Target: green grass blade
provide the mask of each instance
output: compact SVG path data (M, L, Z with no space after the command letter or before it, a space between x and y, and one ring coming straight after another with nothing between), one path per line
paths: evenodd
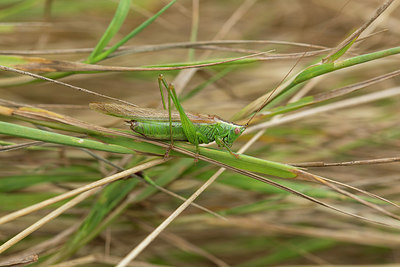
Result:
M28 57L13 55L0 55L0 65L5 66L11 67L15 67L19 65L26 64L30 64L29 57Z
M172 1L163 8L157 13L131 32L120 41L116 44L107 50L103 51L110 41L115 35L119 30L123 23L129 11L130 4L131 0L121 0L118 6L115 14L106 31L103 35L93 51L85 62L91 64L96 63L104 59L109 55L117 50L121 46L139 33L154 21L158 17L163 13L171 6L177 1L175 0ZM20 58L24 57L13 56L12 62L11 60L6 58L8 56L3 56L2 60L7 64L1 64L7 66L15 66L18 60L22 60L21 64L22 63L28 63L24 60ZM53 79L59 79L70 75L76 72L62 72L60 73L52 73L46 76ZM27 81L22 81L22 83L37 81L33 78L29 78L25 80ZM34 2L37 0L32 0L30 1L24 1L27 2Z
M308 96L302 98L297 101L290 103L284 106L281 106L274 108L268 112L267 116L274 116L278 114L282 114L295 110L299 109L308 105L310 105L314 103L314 97L312 96Z
M104 49L119 30L125 20L126 17L129 11L131 0L120 0L117 9L113 18L105 32L96 46L86 61L88 63L93 63L98 62L95 59Z
M179 178L183 171L184 171L195 163L192 159L181 159L175 163L170 165L165 171L158 175L156 180L152 181L149 177L145 178L150 184L153 183L163 187L167 185L175 180ZM132 202L136 203L146 199L158 192L158 189L152 186L149 186L140 193L141 194L136 195Z
M274 195L282 197L290 195L291 193L276 187L270 186L266 186L258 181L253 179L246 179L246 177L240 174L227 172L223 174L218 178L217 182L232 187L247 191L251 191L270 195ZM312 183L305 183L297 181L277 179L272 179L281 185L285 186L305 194L312 197L320 199L327 199L344 201L353 202L354 200L345 197L341 194L332 190L327 188L317 187ZM215 172L211 170L207 171L195 176L199 179L206 180ZM381 201L370 197L364 197L364 199L372 203L379 204L385 204ZM267 203L264 209L268 209L269 207Z
M294 178L297 176L294 171L296 168L289 165L262 159L242 154L241 153L239 159L232 156L229 152L216 149L204 148L200 148L200 154L213 159L219 162L226 164L230 166L249 171L254 172L266 174L283 178Z
M396 47L361 55L350 58L337 62L322 63L310 66L302 71L284 88L275 97L279 97L284 94L295 86L297 86L306 81L324 74L345 68L353 66L375 60L400 53L400 46ZM263 102L269 97L269 93L257 99L251 103L234 115L233 119L236 120L243 118L255 111L259 107L255 108L254 103Z
M341 49L332 55L322 61L325 63L330 63L336 61L338 59L347 52L349 48L353 45L356 40L357 40L358 36L357 35L354 39Z
M125 180L119 180L109 185L104 189L94 205L91 209L89 214L84 221L78 230L66 245L55 256L54 261L58 262L70 256L92 239L92 238L96 237L91 234L94 230L115 207L125 198L138 183L139 179L129 179Z
M336 242L331 240L326 239L306 238L301 237L290 241L290 244L281 243L273 246L273 252L268 255L259 257L242 263L237 267L252 266L256 267L259 266L272 266L278 264L283 264L284 261L291 259L300 258L304 257L304 253L310 253L329 248L336 244Z
M104 192L103 195L95 205L93 210L89 216L85 220L80 229L74 236L69 243L60 254L56 256L57 260L66 257L74 252L77 247L81 247L94 238L117 216L124 211L127 206L117 214L113 214L113 218L105 217L106 213L109 214L112 209L110 209L111 205L108 203L106 209L103 208L104 199L111 203L115 203L121 200L121 194L119 185L113 188L107 189L109 192ZM155 182L158 186L164 186L177 179L185 169L193 164L193 161L188 159L184 159L173 165L166 171L159 175ZM159 191L151 186L147 186L143 191L130 201L130 204L142 201L150 197ZM136 185L139 180L129 179Z
M58 195L57 193L42 192L38 193L22 192L21 193L17 192L10 193L0 193L0 212L10 212L24 208L34 203L38 203ZM65 200L49 206L49 208L54 208L60 206L66 202Z
M93 63L97 62L106 58L112 53L114 52L120 47L143 30L148 26L171 6L177 1L173 0L154 15L150 18L144 22L132 31L116 44L107 50L97 55L92 57L89 63Z
M337 62L324 63L319 65L312 66L306 69L297 76L291 84L298 84L310 79L330 72L349 67L375 60L382 58L400 53L400 46L396 47L371 53L353 57Z
M51 174L47 173L45 174L32 174L18 175L6 177L2 177L0 185L0 192L9 192L22 189L27 188L31 186L43 183L58 182L78 182L93 181L100 178L99 174L96 176L90 173L84 171L80 173L76 172L72 173L59 173Z
M10 123L0 121L0 133L3 134L18 137L36 140L58 144L71 146L98 150L111 152L118 153L134 153L131 149L115 145L105 144L97 141L81 138L69 136L57 133L50 132L32 128Z

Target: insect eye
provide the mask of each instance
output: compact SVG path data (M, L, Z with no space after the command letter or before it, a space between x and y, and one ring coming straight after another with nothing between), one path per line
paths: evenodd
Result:
M235 131L234 129L235 134L238 134L236 135L240 134L240 129L239 128L235 128Z

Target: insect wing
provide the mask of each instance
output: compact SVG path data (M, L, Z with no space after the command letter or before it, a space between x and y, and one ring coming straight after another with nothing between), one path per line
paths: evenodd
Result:
M135 107L131 106L118 104L100 103L90 103L89 105L91 109L105 114L123 118L128 120L149 121L169 121L169 115L168 111L148 108ZM203 123L212 124L216 123L215 116L208 115L194 114L188 112L186 114L190 120L194 123ZM179 113L175 111L171 111L171 117L172 121L181 121Z

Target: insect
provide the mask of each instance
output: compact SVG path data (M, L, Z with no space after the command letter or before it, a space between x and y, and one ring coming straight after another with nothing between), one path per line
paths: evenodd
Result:
M213 115L196 114L185 112L177 96L173 86L167 83L161 74L158 79L164 110L160 110L148 108L133 107L127 105L100 103L91 103L90 108L96 111L110 115L126 119L129 124L132 131L148 138L160 140L170 140L173 147L173 140L180 141L187 141L195 145L197 153L199 144L206 144L215 141L219 147L224 147L234 156L238 158L238 155L232 152L230 148L235 140L242 134L247 126L240 125L225 121L217 116ZM168 111L166 108L162 86L166 88L168 95ZM177 110L178 111L171 111L171 98ZM166 153L168 156L169 148Z

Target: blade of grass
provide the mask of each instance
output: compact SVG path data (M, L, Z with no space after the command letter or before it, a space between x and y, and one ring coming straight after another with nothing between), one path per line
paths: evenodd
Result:
M382 58L400 53L400 46L396 47L361 55L357 56L340 61L336 62L324 63L313 65L305 69L293 78L287 82L283 84L276 91L274 97L278 97L286 92L292 88L306 81L318 76L341 69L353 66ZM262 96L257 99L238 112L233 118L233 120L237 120L245 117L260 108L260 106L270 97L270 93Z
M114 52L120 47L143 30L148 26L158 17L163 13L176 2L176 0L172 0L171 2L164 7L158 12L153 16L144 22L132 31L116 44L107 50L97 55L92 57L87 63L95 63L105 59L106 58L112 53Z
M2 177L0 185L0 193L14 191L26 188L35 185L42 183L57 182L61 182L65 181L70 182L79 182L92 181L98 179L100 175L96 175L87 171L89 170L84 170L81 172L75 171L71 176L71 170L67 170L63 172L61 169L56 172L43 174L28 174L8 176ZM15 182L18 181L18 183Z
M87 191L124 178L130 175L143 170L160 164L164 162L164 159L156 159L151 161L150 161L134 167L119 173L109 176L97 181L75 189L65 193L59 195L55 197L33 205L1 217L0 218L0 225L13 220L17 218L33 212L53 204L58 202L72 197Z
M304 107L319 103L337 98L351 93L375 84L395 77L400 75L400 69L392 72L369 79L358 83L353 84L340 88L330 91L321 93L314 96L310 96L304 97L295 102L288 103L287 105L277 107L265 112L261 115L255 118L255 121L259 121L265 118L275 116L275 115L287 113L291 111L297 110Z
M88 58L85 62L88 63L96 63L106 58L110 54L115 51L121 46L132 38L153 22L153 21L171 6L176 0L172 1L151 18L147 20L138 27L131 32L115 45L103 52L104 49L112 38L118 31L122 24L129 10L130 0L121 0L118 5L116 13L111 22L105 33L102 37L95 49ZM72 71L70 72L52 73L48 75L49 79L57 79L68 76L76 72ZM33 81L25 79L22 82L24 83ZM114 100L120 102L122 100ZM33 77L38 78L32 75L29 75Z
M116 145L109 144L105 144L100 142L87 139L64 135L32 128L10 123L0 121L0 133L2 134L36 140L48 142L65 145L99 150L117 153L131 153L134 152L130 149Z
M254 259L248 260L236 266L238 267L253 266L255 267L260 266L274 266L284 264L284 262L290 259L295 259L300 257L304 257L304 254L315 252L329 248L330 248L337 244L337 242L333 240L328 239L306 238L301 237L290 241L290 243L281 243L275 245L272 252L267 255L263 255Z
M377 8L373 16L370 17L368 21L367 21L352 34L348 37L340 44L334 49L331 52L331 53L322 60L323 63L330 62L334 61L339 57L346 51L347 51L355 40L360 36L362 32L376 20L393 2L395 0L387 0L387 1Z
M126 180L120 180L106 186L102 191L99 197L84 220L77 232L72 237L57 253L55 257L50 260L53 262L59 262L69 257L88 242L90 241L91 234L94 230L114 207L120 203L131 191L139 183L139 179L128 179Z
M60 261L72 254L78 249L94 238L112 221L108 217L105 223L105 216L111 212L111 209L104 210L104 206L107 206L107 201L102 198L106 198L111 200L115 203L116 201L112 197L106 196L106 192L103 192L104 197L99 199L93 209L91 209L90 214L86 217L84 222L78 231L66 245L55 256L52 263ZM163 186L178 178L183 170L182 168L193 164L193 161L184 160L179 163L174 165L161 175L156 182ZM129 205L125 205L125 208L134 203L140 202L159 191L153 187L146 187L140 194L133 196L129 202ZM112 188L108 189L107 195L116 194L121 201L121 189L118 187L113 189ZM118 215L122 213L124 209L119 209ZM113 218L115 218L117 214L113 214Z
M324 112L328 112L334 110L351 107L351 106L360 105L374 101L375 101L396 96L400 94L400 87L394 87L383 91L371 93L366 95L356 97L329 104L324 106L321 106L306 110L291 114L285 115L276 120L262 123L249 127L246 132L250 133L260 129L265 129L274 126L289 122L294 121L310 116Z
M101 38L92 52L86 61L86 63L92 63L99 62L94 60L98 55L102 53L111 40L119 30L125 20L126 17L129 12L130 9L130 5L131 1L129 0L120 0L117 8L113 18L108 27Z

